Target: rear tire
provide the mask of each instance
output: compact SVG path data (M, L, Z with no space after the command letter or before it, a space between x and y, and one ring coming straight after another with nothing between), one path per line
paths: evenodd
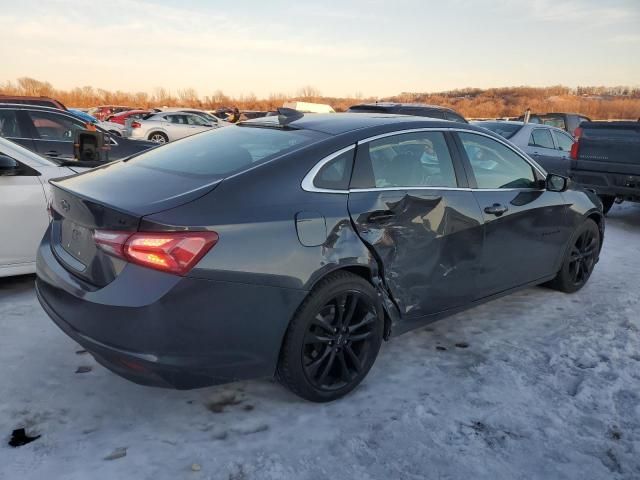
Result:
M152 142L160 144L164 144L169 142L169 139L167 135L162 132L153 132L148 135L148 140L152 141Z
M384 316L381 302L374 287L364 279L348 272L337 272L322 280L311 292L299 308L289 326L282 347L276 376L282 384L300 397L316 402L328 402L344 396L356 387L365 377L375 361L382 342L384 327Z
M603 212L605 215L609 212L612 207L614 203L616 198L615 196L607 195L600 195L599 197L602 202L603 206Z
M600 247L600 232L598 226L594 220L590 219L586 219L576 230L573 235L563 261L562 266L556 277L546 285L551 288L568 293L573 293L581 289L586 283L590 277L599 255Z

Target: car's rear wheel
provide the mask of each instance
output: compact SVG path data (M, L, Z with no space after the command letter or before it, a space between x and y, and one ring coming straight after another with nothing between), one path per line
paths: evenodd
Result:
M148 140L152 141L152 142L160 144L164 144L169 142L169 139L167 135L161 132L153 132L148 136Z
M573 234L569 248L565 255L562 266L556 277L547 285L552 288L569 293L575 292L581 289L586 283L590 277L599 255L600 247L600 232L598 226L595 221L587 218Z
M347 272L338 272L321 281L312 291L296 313L287 331L281 351L277 374L281 383L298 395L310 401L325 402L340 398L352 390L364 379L374 362L382 341L384 326L384 317L381 303L372 285L362 278Z
M611 195L600 195L600 200L602 201L603 205L603 212L605 215L609 212L613 205L615 201L616 197Z

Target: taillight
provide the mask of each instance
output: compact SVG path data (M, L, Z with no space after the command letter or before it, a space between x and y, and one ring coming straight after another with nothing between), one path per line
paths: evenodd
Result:
M577 141L572 144L570 152L570 158L574 160L576 160L578 159L579 149L579 141L578 143Z
M581 127L577 127L574 131L574 138L577 140L581 137L583 130Z
M216 232L207 231L201 232L143 232L129 233L113 231L105 231L95 230L94 235L94 240L97 246L107 253L139 265L179 275L184 275L216 244L219 238Z
M135 121L131 123L131 128L140 128L141 126L141 124L139 122Z

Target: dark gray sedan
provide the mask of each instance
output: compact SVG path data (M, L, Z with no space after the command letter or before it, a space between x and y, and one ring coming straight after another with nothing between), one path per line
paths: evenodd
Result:
M40 302L57 325L113 371L140 384L190 388L273 374L296 394L315 402L340 398L359 384L373 365L382 340L525 287L540 284L573 293L587 282L599 257L605 228L601 204L592 193L568 186L566 178L548 174L521 151L497 135L471 125L416 117L367 114L304 115L284 110L281 114L203 133L81 175L54 181L53 221L38 251L36 288Z

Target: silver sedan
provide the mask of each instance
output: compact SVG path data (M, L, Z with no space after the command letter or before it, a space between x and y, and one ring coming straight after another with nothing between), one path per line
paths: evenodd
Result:
M214 128L219 128L219 124L192 113L171 111L172 112L161 112L148 117L146 119L134 121L131 125L131 131L130 138L135 139L143 139L162 144L208 130Z
M573 137L564 130L554 127L540 124L511 121L477 121L471 123L477 126L485 128L504 137L528 154L548 172L567 176L570 164L570 155L571 147L575 141Z

